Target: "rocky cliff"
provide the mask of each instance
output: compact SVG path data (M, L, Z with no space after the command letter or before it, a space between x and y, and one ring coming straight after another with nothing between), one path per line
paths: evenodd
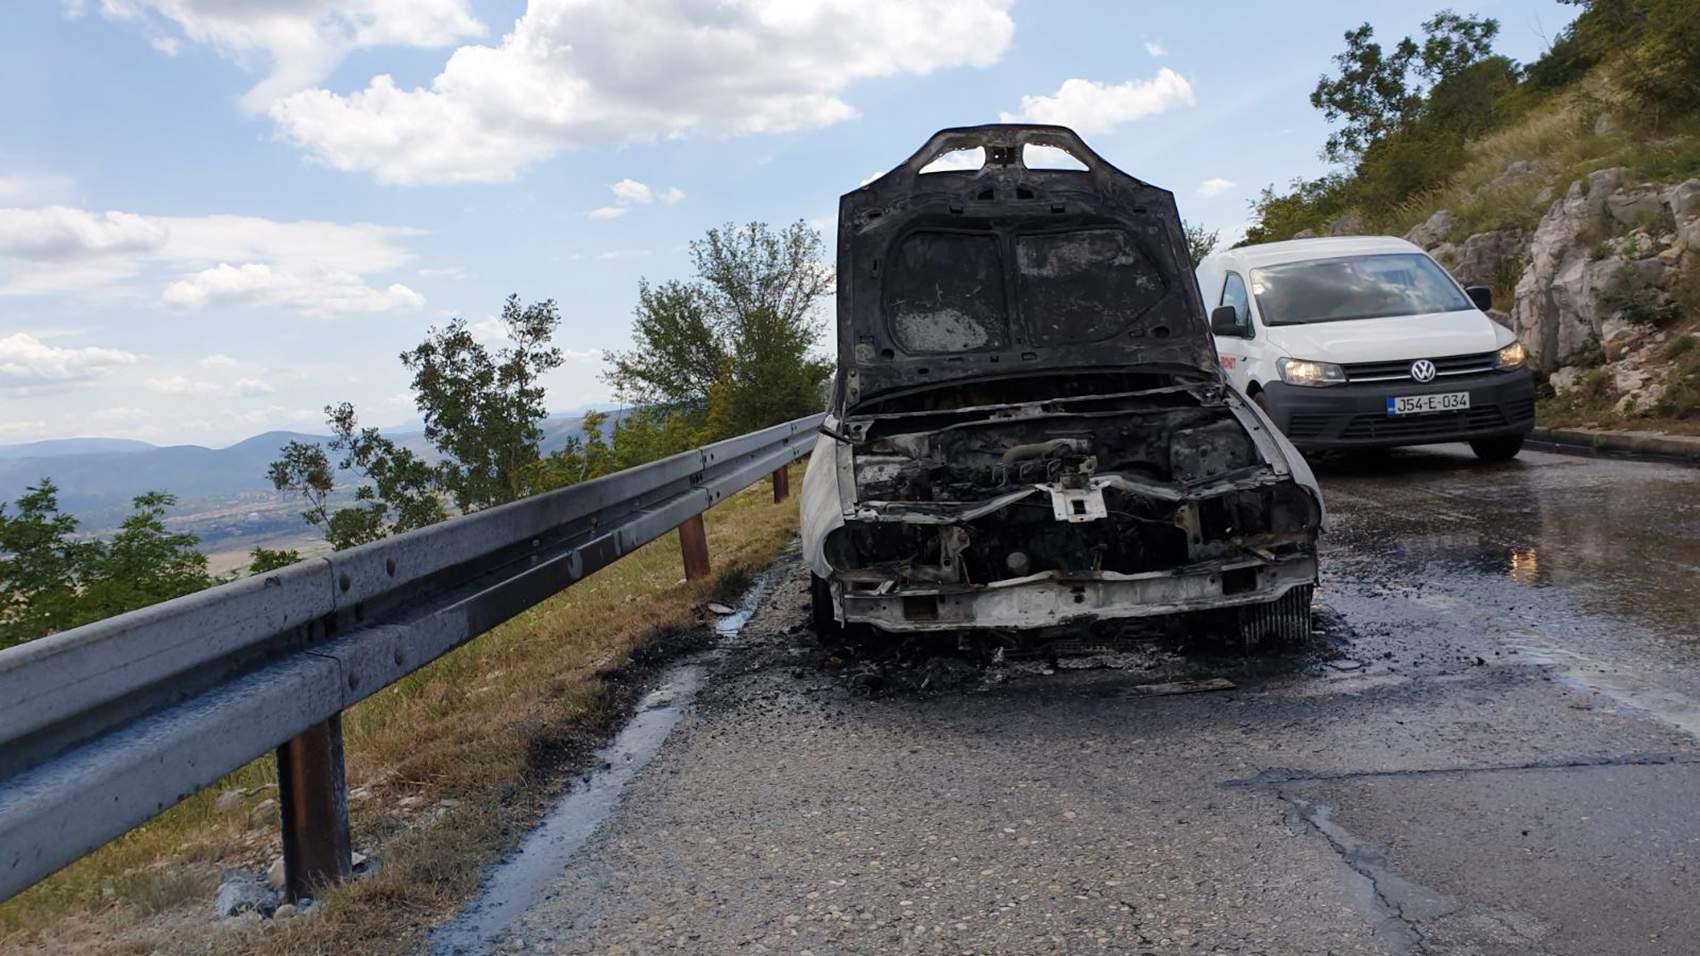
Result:
M1677 417L1694 411L1687 401L1675 402L1672 386L1688 388L1696 357L1697 295L1700 291L1700 178L1674 183L1638 182L1625 167L1598 169L1561 186L1545 185L1535 197L1544 210L1532 230L1514 227L1463 235L1457 215L1440 208L1406 234L1406 238L1429 251L1465 285L1490 285L1507 311L1497 316L1519 334L1537 371L1546 375L1556 398L1618 416ZM1544 175L1538 160L1515 161L1483 189L1510 189L1523 179ZM1333 231L1358 231L1354 222L1336 221Z

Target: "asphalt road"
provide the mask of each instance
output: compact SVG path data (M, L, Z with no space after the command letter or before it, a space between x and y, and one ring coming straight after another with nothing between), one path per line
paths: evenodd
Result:
M971 675L926 664L883 674L825 659L805 630L805 579L793 560L781 567L757 614L709 665L700 695L604 821L563 865L542 899L510 927L500 947L570 953L1413 953L1696 954L1700 944L1700 470L1529 453L1507 466L1481 466L1459 448L1318 464L1331 513L1320 599L1328 637L1313 654L1259 661L1173 653L1160 647L1075 661L1063 670L1020 661ZM1176 695L1147 693L1152 684L1216 676L1233 688Z

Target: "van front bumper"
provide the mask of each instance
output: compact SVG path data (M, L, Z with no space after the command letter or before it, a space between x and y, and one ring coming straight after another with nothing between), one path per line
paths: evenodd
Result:
M1259 394L1274 424L1300 449L1389 447L1509 437L1526 434L1533 429L1535 397L1531 373L1526 369L1443 378L1427 384L1394 381L1310 387L1271 383ZM1387 413L1388 397L1461 392L1470 392L1470 408L1464 410L1394 416Z

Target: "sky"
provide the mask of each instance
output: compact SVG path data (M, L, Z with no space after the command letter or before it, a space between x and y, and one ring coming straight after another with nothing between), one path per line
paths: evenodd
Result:
M939 128L1005 120L1065 123L1120 169L1173 192L1183 216L1237 239L1259 188L1328 170L1316 154L1328 128L1306 97L1348 30L1367 20L1385 42L1416 31L1433 9L1394 0L1308 0L1304 3L985 0L4 0L0 41L0 299L0 444L88 435L222 446L269 429L322 431L324 404L352 400L366 424L416 421L400 353L457 316L494 348L501 344L497 315L506 296L558 302L565 364L548 379L550 408L561 412L612 398L601 377L604 350L627 348L639 281L689 277L688 242L721 223L809 221L833 244L838 196L902 161ZM1455 8L1501 20L1500 53L1534 59L1575 12L1553 0L1479 0Z

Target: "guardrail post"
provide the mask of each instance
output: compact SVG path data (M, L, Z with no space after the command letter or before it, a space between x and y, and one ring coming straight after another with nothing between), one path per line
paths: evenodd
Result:
M773 492L773 499L776 503L785 500L789 497L789 491L788 468L783 466L773 472L771 476Z
M710 569L705 528L701 514L692 516L678 527L678 532L686 580L695 580L708 576Z
M315 895L320 887L346 879L352 871L340 716L334 716L285 742L276 750L282 822L282 835L287 893L291 902Z

